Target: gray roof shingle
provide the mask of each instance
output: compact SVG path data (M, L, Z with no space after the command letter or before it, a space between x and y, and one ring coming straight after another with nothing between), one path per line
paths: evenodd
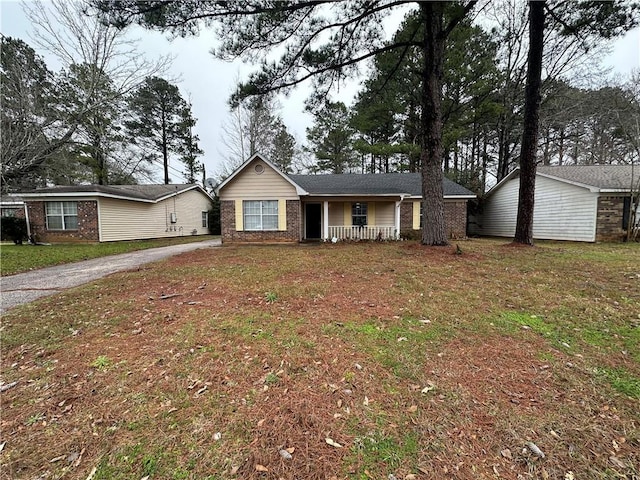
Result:
M382 173L380 174L330 174L308 175L288 175L292 180L311 195L398 195L404 193L413 196L421 196L421 173ZM444 196L476 196L473 192L446 178L443 178Z
M569 181L604 189L618 189L629 190L631 186L632 176L632 165L573 165L571 166L540 166L536 169L538 173L552 176ZM637 184L640 177L640 167L636 166L633 172L634 184Z
M122 196L130 198L150 201L154 201L172 194L177 193L193 188L194 184L178 184L160 185L154 184L152 185L90 185L68 186L56 186L21 192L24 196L29 196L29 194L56 194L75 193L100 194Z

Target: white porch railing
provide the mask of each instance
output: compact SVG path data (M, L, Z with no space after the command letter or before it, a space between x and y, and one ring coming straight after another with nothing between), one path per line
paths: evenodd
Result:
M350 225L346 226L328 226L328 238L331 239L336 238L339 240L392 240L397 239L397 233L395 227L391 226L355 226Z

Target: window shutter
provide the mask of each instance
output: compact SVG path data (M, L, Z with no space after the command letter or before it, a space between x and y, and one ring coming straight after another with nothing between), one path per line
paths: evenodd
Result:
M242 200L235 200L235 219L236 231L243 231L244 228L243 223L243 204Z
M370 226L376 226L376 203L374 202L369 202L367 208L367 225Z
M414 230L419 230L420 228L420 207L421 201L414 201L413 204L413 225L412 225Z
M344 214L343 225L346 226L351 226L352 224L352 206L350 202L344 202Z
M278 199L278 231L287 231L287 220L286 203L286 199Z

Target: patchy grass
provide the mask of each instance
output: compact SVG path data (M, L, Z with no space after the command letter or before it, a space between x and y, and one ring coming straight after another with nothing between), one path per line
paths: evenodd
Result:
M94 479L156 478L179 479L311 479L430 478L634 478L640 475L640 287L640 246L544 243L534 248L513 248L497 240L461 241L462 255L454 255L455 248L425 248L413 243L225 247L212 253L192 252L135 271L118 274L7 312L2 320L2 383L19 382L2 393L2 472L6 478L87 478L95 468ZM525 446L530 441L545 453L543 460Z
M84 244L60 244L35 246L26 244L21 245L5 244L0 245L0 274L4 276L41 268L111 255L158 247L206 240L212 236L184 236L185 237L149 240L115 242Z

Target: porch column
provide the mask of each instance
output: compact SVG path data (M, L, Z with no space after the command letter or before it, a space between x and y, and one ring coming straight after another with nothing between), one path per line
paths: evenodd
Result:
M400 237L400 217L401 205L401 201L396 201L395 204L395 239L399 239Z
M326 241L328 238L329 216L328 201L324 201L323 204L323 237Z

